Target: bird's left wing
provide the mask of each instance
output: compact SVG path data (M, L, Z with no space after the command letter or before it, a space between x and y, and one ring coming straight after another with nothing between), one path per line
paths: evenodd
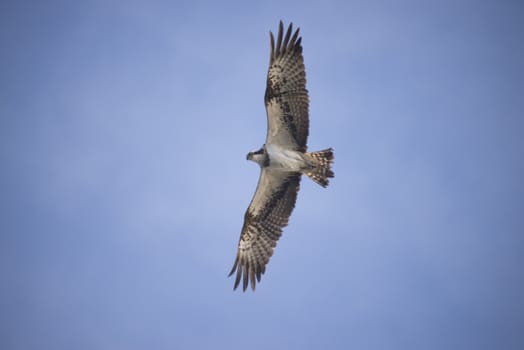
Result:
M279 171L267 167L262 168L256 192L245 214L244 224L242 229L236 258L229 277L236 271L236 277L234 286L235 290L243 279L243 290L246 291L250 279L252 289L255 290L256 282L260 282L261 277L281 235L283 227L287 226L289 218L295 205L301 177L299 173Z
M304 61L302 52L301 37L298 37L299 29L292 34L293 30L290 24L284 37L284 23L280 22L276 44L272 33L270 31L270 62L267 77L267 84L265 94L265 103L267 115L267 129L266 144L272 144L282 146L286 148L304 152L307 150L307 141L309 130L309 99L306 87L306 77Z

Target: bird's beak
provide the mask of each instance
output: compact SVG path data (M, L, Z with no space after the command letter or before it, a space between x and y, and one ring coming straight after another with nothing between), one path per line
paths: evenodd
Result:
M252 152L249 152L246 156L246 160L250 160L252 156Z

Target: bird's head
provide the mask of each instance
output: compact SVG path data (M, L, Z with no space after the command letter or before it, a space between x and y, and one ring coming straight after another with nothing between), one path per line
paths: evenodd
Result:
M262 166L266 161L267 157L266 151L264 146L258 150L253 152L249 152L246 157L247 160L250 160L255 162Z

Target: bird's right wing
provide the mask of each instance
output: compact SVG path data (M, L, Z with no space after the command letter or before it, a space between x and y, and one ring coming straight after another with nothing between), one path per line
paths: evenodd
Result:
M252 289L255 290L256 282L260 282L261 276L265 271L266 266L282 233L282 228L287 226L289 218L295 205L301 177L300 173L278 171L266 167L262 168L257 188L253 198L245 214L244 224L241 232L237 254L230 276L236 271L236 277L234 286L236 290L243 276L243 289L245 292L250 280Z

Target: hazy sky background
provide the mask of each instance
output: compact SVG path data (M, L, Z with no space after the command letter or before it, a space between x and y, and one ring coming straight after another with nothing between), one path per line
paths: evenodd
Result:
M521 1L452 1L186 1L2 1L0 8L0 349L291 349L524 349L524 7ZM311 104L310 150L332 147L336 150L335 178L327 190L304 178L295 211L256 293L232 292L233 280L226 277L234 261L243 215L257 184L259 166L245 160L246 153L264 143L266 125L263 98L269 52L268 30L277 30L279 19L301 27Z

